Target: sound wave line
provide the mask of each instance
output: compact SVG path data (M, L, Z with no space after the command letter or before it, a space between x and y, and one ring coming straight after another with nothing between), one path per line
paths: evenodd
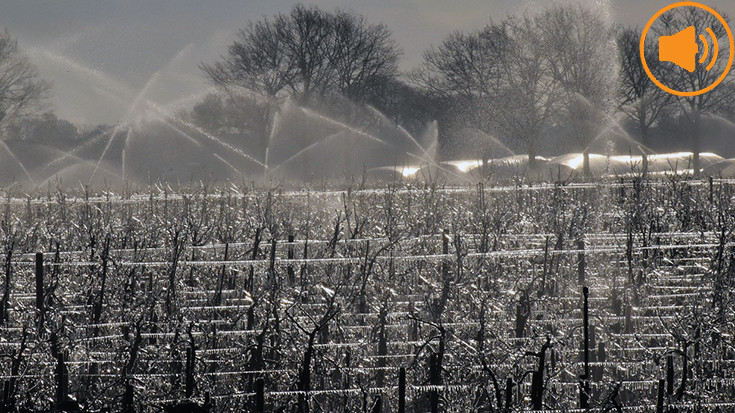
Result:
M706 68L707 71L710 71L714 66L717 60L719 51L719 47L717 38L710 27L709 26L706 30L708 34L709 34L713 41L713 57L710 63Z
M703 64L709 54L709 45L707 41L703 34L700 34L699 37L704 47L704 50L698 62L701 64Z

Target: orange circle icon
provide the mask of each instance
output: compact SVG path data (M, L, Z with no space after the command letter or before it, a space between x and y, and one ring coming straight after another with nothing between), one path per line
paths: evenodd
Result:
M683 1L671 4L659 10L647 23L642 32L640 43L640 54L642 65L646 73L653 82L660 88L667 92L677 96L686 97L697 96L711 91L725 79L731 68L735 54L735 41L730 28L724 18L715 10L708 6L699 3L688 1ZM722 74L711 84L703 89L691 91L685 91L675 90L664 84L652 74L645 57L645 42L648 32L655 21L663 14L671 10L680 7L695 7L703 10L713 15L724 27L728 36L729 42L729 55L728 62ZM680 55L687 54L692 59L694 58L690 51L675 50L673 46L668 46L669 52L680 60ZM673 36L663 36L659 38L662 46L666 37L676 37L690 31L689 36L693 36L692 26ZM691 72L694 67L687 67L693 65L693 60L685 64L676 63L680 66L684 67ZM705 53L709 53L707 43L704 43L705 49ZM707 70L711 69L714 61L709 66ZM715 45L717 44L716 38L713 37ZM701 64L705 57L703 53ZM711 29L707 31L711 36ZM715 60L717 55L715 48ZM660 56L664 54L660 51ZM696 43L694 47L696 50Z

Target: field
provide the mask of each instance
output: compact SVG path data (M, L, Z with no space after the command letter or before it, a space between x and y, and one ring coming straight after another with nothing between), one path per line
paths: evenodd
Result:
M378 189L354 186L346 191L263 189L241 186L152 187L138 192L87 194L52 189L32 196L6 195L0 203L2 299L0 335L0 372L5 410L109 411L484 412L531 410L570 411L733 411L735 404L735 181L671 179L502 187L399 184Z

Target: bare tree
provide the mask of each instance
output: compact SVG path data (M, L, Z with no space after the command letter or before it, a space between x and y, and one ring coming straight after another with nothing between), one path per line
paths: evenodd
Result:
M640 41L640 29L625 28L618 34L618 44L621 64L620 103L621 111L627 115L637 126L640 134L641 142L644 146L649 145L650 130L656 123L664 112L671 109L674 96L656 86L648 77L641 62L639 49ZM656 53L654 43L650 42L646 49L646 62L652 70L665 75L667 79L671 77L671 72L664 71Z
M42 109L42 103L50 88L50 84L40 79L36 69L22 52L18 46L17 40L12 37L7 31L0 32L0 130L4 131L8 125L14 121L39 113Z
M424 90L446 104L448 109L444 116L449 121L444 126L446 130L459 129L464 136L467 128L481 131L483 136L494 135L499 123L495 121L495 111L502 102L498 99L504 82L504 74L503 59L509 44L507 33L502 25L489 25L483 30L470 33L455 32L446 37L439 46L432 47L424 53L424 62L411 73L411 79ZM490 142L483 142L478 149L482 152L483 159L487 159L491 154Z
M296 68L285 52L286 46L284 37L280 34L283 30L276 21L266 19L258 22L252 22L238 33L238 39L229 46L227 55L223 57L221 61L211 65L202 64L201 68L215 85L225 89L235 86L242 87L259 95L270 98L275 98L291 83L296 74Z
M253 146L258 144L258 140L263 137L259 136L271 125L272 120L265 117L271 105L252 96L235 94L213 93L205 96L193 107L188 115L195 124L210 132L220 136L239 135L245 143Z
M296 5L289 15L279 14L276 19L279 32L277 35L281 37L286 47L284 51L288 60L296 69L295 76L289 83L292 95L300 104L307 104L315 93L322 94L326 92L332 72L330 57L335 54L335 49L329 46L333 33L329 16L323 11L315 7L308 7L301 5Z
M734 83L730 75L717 87L710 92L690 97L682 97L678 99L683 108L683 112L691 127L691 147L693 154L692 166L695 174L699 174L701 170L700 154L702 142L703 115L708 114L717 114L727 111L728 107L735 96L735 91L732 86ZM696 33L705 34L709 27L720 45L729 44L726 31L722 24L711 14L694 7L679 7L662 16L652 30L659 35L670 35L690 26L694 26ZM694 91L703 89L714 83L722 74L727 63L727 58L721 54L715 63L709 64L710 60L696 66L695 70L691 72L675 67L671 62L665 62L660 65L665 69L672 70L678 75L671 83L673 89ZM655 71L653 75L660 76ZM728 16L723 16L728 21Z
M462 118L470 117L471 126L490 134L496 132L523 143L528 153L530 167L535 167L538 142L543 132L552 125L557 115L565 109L567 123L583 149L585 172L589 176L589 146L598 134L613 108L613 88L618 76L608 55L615 42L610 36L612 29L599 12L579 6L554 6L536 15L519 18L509 18L501 24L491 24L481 31L467 34L456 32L447 37L442 44L425 52L423 64L411 75L414 81L433 94L455 103ZM466 113L468 105L471 109L470 114Z
M250 24L238 34L238 39L229 47L228 54L215 64L200 66L214 84L224 88L241 87L267 98L293 98L301 104L309 104L314 96L322 97L330 93L345 94L352 98L359 97L386 79L394 79L397 73L398 48L386 26L368 24L364 17L344 11L326 12L316 7L297 5L287 14L282 14Z
M524 143L528 156L530 169L535 169L538 142L544 129L552 124L555 117L561 108L562 98L560 83L553 75L550 64L551 53L539 39L539 22L528 16L520 18L509 18L505 23L510 42L502 59L504 70L504 85L499 99L503 102L501 108L497 113L503 124L503 130L513 138Z
M207 95L202 99L192 108L190 116L194 123L208 131L217 132L228 124L225 107L224 97L218 94L211 93Z
M314 6L295 5L289 13L253 22L238 33L238 37L221 59L212 65L202 64L201 68L212 83L231 94L225 105L238 104L238 111L259 116L250 120L248 129L256 134L261 158L267 160L267 148L270 137L275 133L279 111L284 100L293 100L303 106L324 102L327 97L345 96L349 99L364 102L388 87L389 82L396 78L399 50L386 26L369 24L363 16L344 11L326 12ZM250 96L244 100L243 93Z
M455 32L446 37L438 47L432 47L424 53L424 61L420 67L412 73L412 77L415 82L432 93L445 98L458 99L466 101L476 101L496 97L502 80L503 73L501 60L507 48L508 39L502 26L489 26L481 31L467 34L460 32Z
M600 11L581 6L569 5L556 5L536 16L542 46L553 54L549 60L551 73L562 86L566 104L567 121L573 135L583 150L584 160L583 167L585 176L591 176L589 158L590 146L603 130L613 109L614 90L618 79L614 59L610 59L615 50L615 40L613 29Z
M331 62L335 73L335 84L337 91L355 101L364 101L369 97L384 89L387 83L396 77L399 53L398 45L392 38L392 34L386 26L369 24L363 16L343 11L337 11L332 18L332 23L334 34L334 57Z

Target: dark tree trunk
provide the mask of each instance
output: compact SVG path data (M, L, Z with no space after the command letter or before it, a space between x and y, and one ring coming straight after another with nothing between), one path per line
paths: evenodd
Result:
M592 178L592 175L590 163L590 153L589 149L585 149L583 153L583 174L585 178Z
M692 163L692 167L694 175L697 176L701 173L701 161L700 157L701 147L701 113L697 107L696 102L691 102L690 106L692 113L691 125L692 129L691 133Z

